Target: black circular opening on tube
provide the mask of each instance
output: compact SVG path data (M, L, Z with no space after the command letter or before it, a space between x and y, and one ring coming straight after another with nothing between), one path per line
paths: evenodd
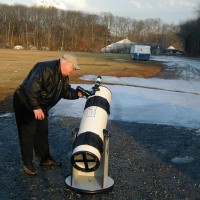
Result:
M96 170L99 166L100 162L99 158L94 154L90 152L86 151L79 151L75 153L71 156L71 163L74 168L80 171L85 172L92 172Z

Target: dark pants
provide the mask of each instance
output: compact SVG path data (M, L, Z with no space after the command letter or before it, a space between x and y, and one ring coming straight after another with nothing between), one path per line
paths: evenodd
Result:
M44 120L36 120L33 112L28 105L25 98L24 94L18 90L17 90L14 95L13 100L13 105L18 131L21 150L22 159L23 163L32 162L33 158L33 152L34 148L38 156L40 156L42 160L44 160L50 157L49 149L48 134L48 117L46 116Z

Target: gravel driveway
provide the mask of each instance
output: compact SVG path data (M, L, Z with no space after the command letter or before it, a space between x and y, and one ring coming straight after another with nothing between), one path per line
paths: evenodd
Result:
M71 129L79 127L80 119L68 117L56 118L51 116L49 125L50 133L49 138L52 154L55 159L62 161L63 165L61 168L42 168L38 166L40 160L34 159L38 171L38 175L34 177L24 174L21 169L20 154L17 131L13 114L10 116L0 118L0 151L1 155L0 160L0 200L7 200L13 199L18 200L56 200L83 199L87 200L110 199L116 200L119 199L142 200L162 200L166 199L173 200L194 200L200 199L200 130L160 125L144 124L116 121L109 121L107 127L112 135L110 143L109 175L115 181L114 188L109 192L97 194L88 194L78 193L67 188L65 182L66 177L70 174L70 153L72 148L71 135Z

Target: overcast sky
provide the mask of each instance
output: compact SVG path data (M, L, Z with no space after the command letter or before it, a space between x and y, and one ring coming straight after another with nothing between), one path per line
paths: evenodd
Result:
M195 18L196 16L195 8L200 4L200 0L8 0L0 0L1 3L12 4L17 3L24 4L30 6L36 3L43 3L52 4L56 7L68 10L78 10L95 14L98 14L102 12L107 12L111 13L115 16L126 17L133 19L141 20L148 18L160 18L163 22L171 24L171 23L178 24L186 20Z

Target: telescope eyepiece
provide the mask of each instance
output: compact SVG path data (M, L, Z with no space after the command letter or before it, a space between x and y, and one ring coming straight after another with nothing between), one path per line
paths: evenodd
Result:
M101 76L97 76L96 83L95 81L95 86L98 86L98 88L101 82L102 77Z

